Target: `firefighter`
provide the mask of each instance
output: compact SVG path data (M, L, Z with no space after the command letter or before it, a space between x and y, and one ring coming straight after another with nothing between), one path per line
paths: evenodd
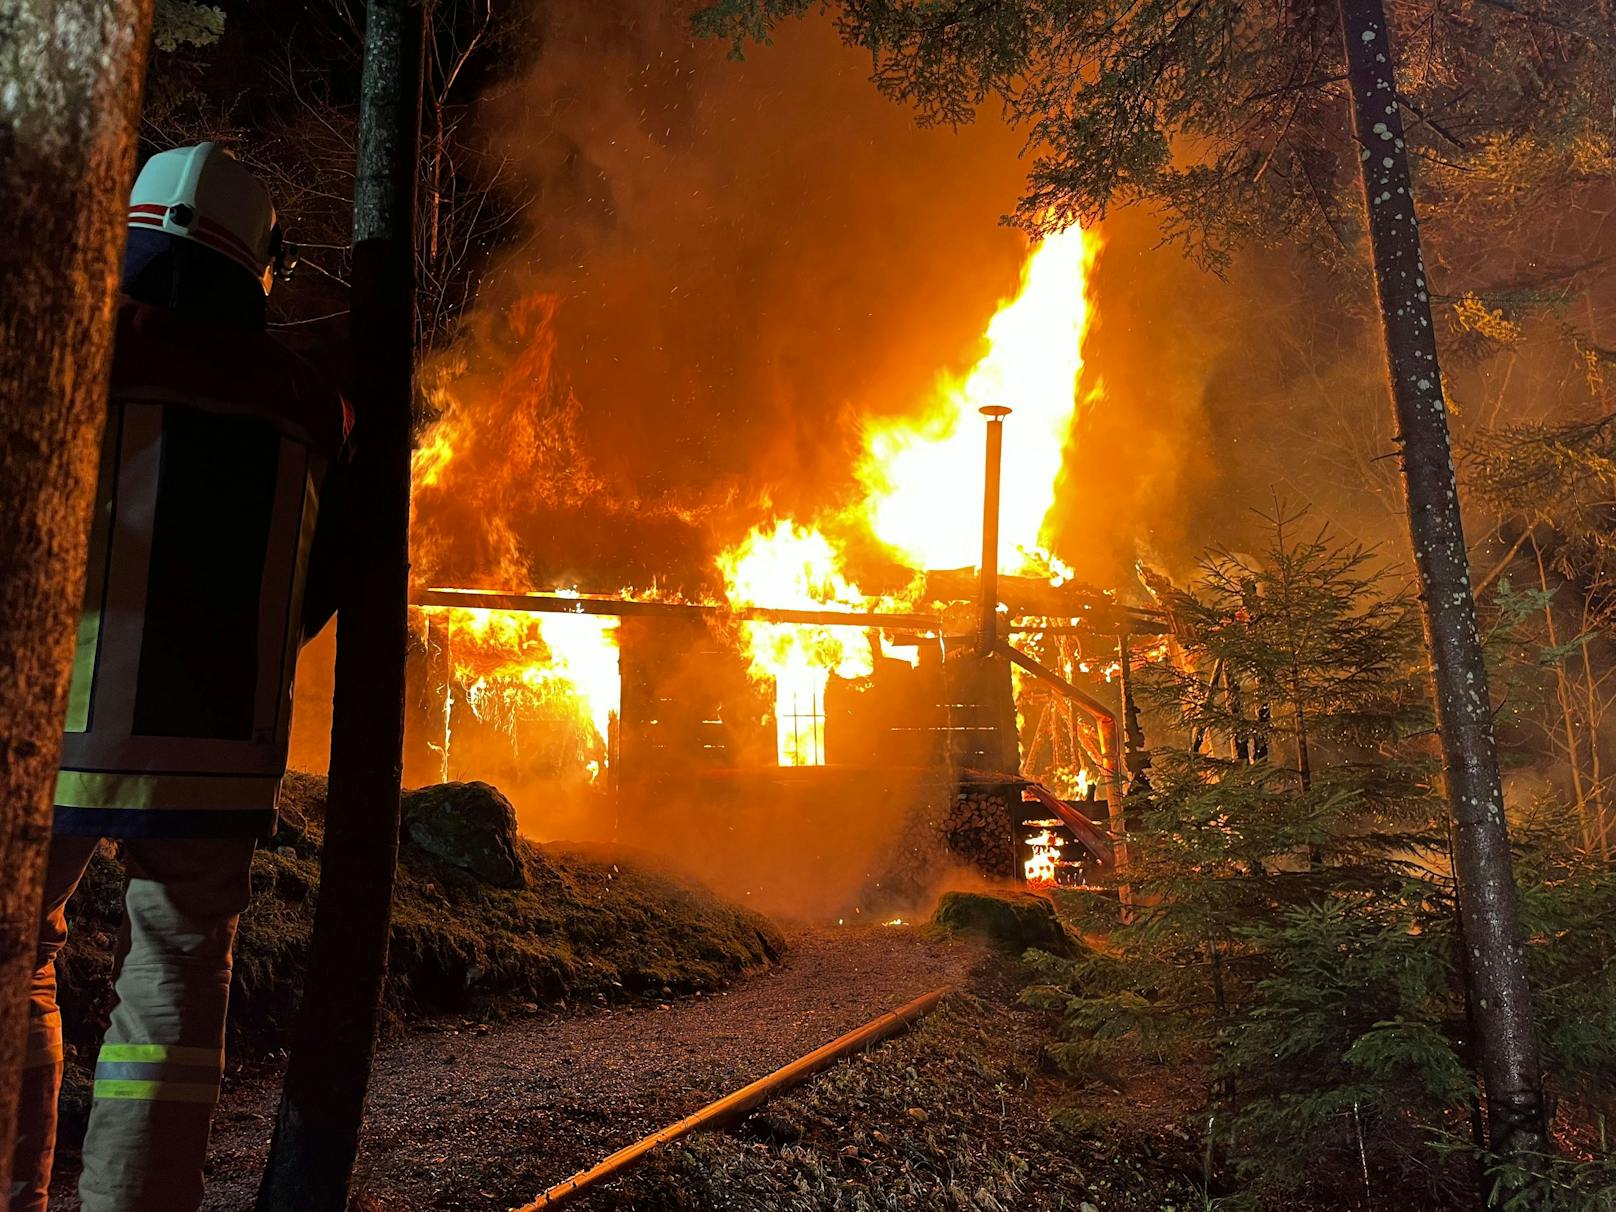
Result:
M85 593L71 683L36 964L11 1211L45 1209L64 1056L54 961L67 936L64 909L102 837L119 840L126 872L125 913L115 960L115 1005L99 1052L79 1190L86 1212L183 1212L200 1206L208 1132L220 1082L233 939L248 896L254 841L272 831L288 747L292 678L299 645L328 618L331 517L315 522L322 492L345 447L351 416L342 397L265 332L266 296L290 261L267 190L241 163L210 142L153 155L134 185Z

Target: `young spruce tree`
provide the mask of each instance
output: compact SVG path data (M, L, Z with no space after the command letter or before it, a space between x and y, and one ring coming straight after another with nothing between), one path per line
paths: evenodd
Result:
M1462 1054L1462 1003L1452 965L1451 891L1442 873L1444 845L1416 603L1381 586L1366 550L1339 542L1305 515L1278 507L1266 518L1270 539L1260 558L1217 550L1204 561L1199 584L1169 602L1188 660L1141 671L1140 692L1163 720L1177 720L1188 745L1153 751L1153 785L1129 804L1136 915L1076 966L1043 965L1052 982L1033 997L1063 1010L1064 1042L1053 1049L1058 1060L1078 1072L1118 1048L1202 1058L1210 1075L1209 1141L1251 1192L1299 1196L1348 1176L1378 1205L1388 1181L1439 1207L1465 1175L1422 1146L1423 1126L1462 1128L1474 1085Z

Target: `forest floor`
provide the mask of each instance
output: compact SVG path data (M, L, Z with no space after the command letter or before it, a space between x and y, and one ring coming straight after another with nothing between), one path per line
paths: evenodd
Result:
M927 927L793 927L784 964L719 993L560 1015L548 1011L495 1022L465 1018L427 1020L388 1039L378 1055L356 1188L368 1212L505 1209L525 1203L548 1186L882 1013L944 984L958 989L912 1032L837 1064L806 1085L767 1104L732 1131L694 1135L658 1151L643 1168L578 1200L580 1212L1080 1212L1182 1212L1202 1206L1192 1176L1198 1160L1172 1092L1160 1106L1159 1088L1112 1092L1139 1120L1110 1132L1071 1122L1075 1084L1051 1072L1041 1053L1050 1038L1048 1019L1015 1001L1025 972L1016 961L973 941L943 938ZM263 1061L232 1072L215 1122L204 1208L214 1212L250 1209L275 1115L281 1066ZM53 1210L76 1210L74 1158L66 1156L53 1191Z
M909 927L795 927L782 965L718 993L559 1016L548 1011L495 1022L461 1017L426 1020L387 1040L378 1055L357 1184L377 1209L502 1209L525 1202L546 1186L861 1024L937 986L965 982L986 953L975 943L927 938ZM278 1093L279 1065L259 1063L231 1076L215 1122L205 1208L223 1212L250 1208L268 1145ZM51 1207L74 1209L72 1159L64 1157ZM624 1207L609 1196L595 1208Z

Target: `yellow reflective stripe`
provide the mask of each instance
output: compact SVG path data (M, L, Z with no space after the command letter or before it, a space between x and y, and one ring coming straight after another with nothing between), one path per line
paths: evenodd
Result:
M190 1046L146 1043L104 1043L98 1051L97 1062L168 1062L191 1065L217 1065L222 1067L223 1053L221 1049Z
M95 1099L108 1100L165 1101L203 1103L211 1103L217 1101L218 1091L215 1085L144 1080L116 1079L101 1079L94 1082L93 1095Z
M122 408L117 408L107 418L107 431L101 446L100 464L97 479L94 519L91 529L85 579L69 693L65 732L82 733L89 728L103 609L106 598L107 561L115 506L114 497L120 451L122 446Z
M72 733L83 732L87 729L94 678L95 663L99 644L101 616L99 611L83 611L80 616L74 660L72 668L65 731Z
M155 775L59 770L57 780L54 804L66 808L232 810L274 809L277 803L280 779L272 776L242 777L222 777L202 775Z

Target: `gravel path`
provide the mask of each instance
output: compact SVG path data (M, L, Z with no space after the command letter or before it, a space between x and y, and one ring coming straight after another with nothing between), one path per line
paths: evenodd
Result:
M522 1020L487 1026L454 1021L426 1025L386 1044L376 1066L357 1183L382 1210L503 1209L530 1199L546 1186L925 991L962 980L981 953L970 943L924 941L908 926L790 929L791 949L783 966L715 996L565 1018ZM213 1212L240 1212L251 1207L273 1120L279 1081L272 1076L227 1094L215 1122L206 1207ZM52 1209L75 1209L78 1203L59 1190Z

